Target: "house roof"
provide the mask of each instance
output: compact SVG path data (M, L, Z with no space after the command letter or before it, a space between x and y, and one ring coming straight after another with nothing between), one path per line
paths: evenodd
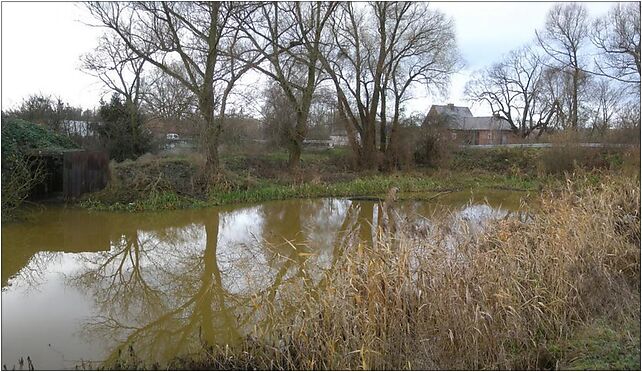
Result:
M510 124L506 121L502 119L491 116L486 117L463 117L460 121L456 122L452 122L451 128L461 130L511 130Z
M469 108L465 107L455 106L451 104L446 105L432 105L431 110L434 109L437 114L442 115L446 115L464 117L471 117L473 116Z

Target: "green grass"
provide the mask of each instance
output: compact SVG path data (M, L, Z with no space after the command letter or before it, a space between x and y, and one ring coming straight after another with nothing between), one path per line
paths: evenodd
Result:
M568 340L551 348L554 353L560 355L561 362L558 368L564 370L640 370L640 318L618 323L601 319L596 320L579 328Z
M228 154L221 157L223 171L220 177L207 183L197 192L185 189L185 182L179 182L199 168L199 160L193 157L185 156L140 159L135 162L124 162L115 166L121 174L121 185L115 185L102 192L90 195L79 204L83 207L100 210L147 211L215 206L237 203L249 203L296 198L378 196L385 193L393 186L398 187L402 193L423 193L472 189L493 189L523 191L536 191L547 185L563 185L565 178L563 174L546 172L542 160L543 153L551 149L464 149L457 152L449 169L425 168L391 174L384 174L373 172L356 172L349 167L349 149L331 149L308 151L302 154L302 165L299 172L292 174L287 169L288 154L284 150L260 154ZM598 168L624 172L627 166L633 170L627 173L639 174L639 161L635 155L640 153L639 152L610 153L607 162L596 161L602 165ZM151 193L144 185L162 177L171 184ZM155 172L150 174L152 164ZM596 183L601 178L596 175ZM131 182L138 179L138 184ZM184 184L182 188L175 185Z
M392 187L398 187L401 193L415 193L484 188L533 191L540 186L541 180L493 174L469 174L448 172L429 175L417 173L386 175L370 175L346 181L330 182L309 182L285 184L272 180L259 180L249 185L227 185L223 188L212 187L205 199L179 195L172 191L143 193L142 197L129 202L108 202L117 198L112 197L102 198L100 193L91 195L80 203L81 207L97 210L122 211L148 211L206 207L240 203L256 203L265 201L301 198L374 196L383 195Z

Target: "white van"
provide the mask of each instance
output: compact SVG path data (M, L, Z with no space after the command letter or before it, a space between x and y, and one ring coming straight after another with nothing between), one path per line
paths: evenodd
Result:
M166 139L169 140L179 140L179 135L175 133L169 133L166 135Z

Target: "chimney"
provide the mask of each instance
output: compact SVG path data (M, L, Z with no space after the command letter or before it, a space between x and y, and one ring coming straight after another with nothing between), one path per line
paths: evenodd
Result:
M454 104L452 103L448 103L447 105L449 109L454 110Z

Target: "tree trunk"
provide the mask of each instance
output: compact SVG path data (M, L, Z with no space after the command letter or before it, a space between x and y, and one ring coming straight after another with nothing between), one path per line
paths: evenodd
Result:
M571 119L571 126L573 130L577 130L578 126L578 100L579 78L579 70L576 68L573 73L573 83L572 96Z
M303 98L302 107L297 108L296 118L296 122L294 130L291 134L288 148L289 152L288 169L293 172L299 169L300 159L302 151L303 142L306 136L307 122L312 99L312 93L308 92Z
M395 110L392 122L391 131L390 135L386 149L385 155L386 159L386 169L389 171L399 167L400 166L399 155L399 118L400 114L399 109L400 102L396 99L395 106Z
M125 104L129 113L130 118L130 127L132 138L132 147L133 155L138 156L140 148L139 139L139 130L137 120L137 110L136 106L132 101L128 99Z
M365 126L364 135L362 141L362 149L361 153L360 162L361 167L368 170L374 169L379 165L377 160L378 150L376 144L376 136L375 123L371 122L367 122Z
M295 172L298 170L300 163L300 159L302 151L302 140L299 140L295 134L295 138L290 139L288 147L289 156L288 161L288 167L291 172Z
M206 166L207 170L210 174L214 174L219 171L218 139L220 131L220 124L216 119L214 113L213 89L207 89L200 98L199 107L200 111L205 123L204 134L204 147L206 158Z
M386 104L386 98L385 93L381 97L381 109L380 118L381 122L380 129L380 152L385 153L387 146L387 135L386 130L387 132Z

